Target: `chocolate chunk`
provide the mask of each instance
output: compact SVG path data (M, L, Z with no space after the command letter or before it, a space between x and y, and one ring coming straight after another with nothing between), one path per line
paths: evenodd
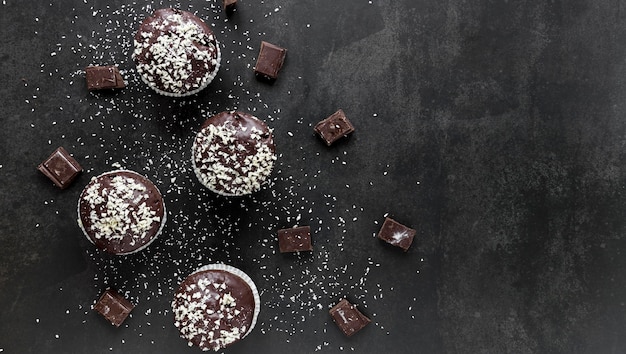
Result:
M125 83L117 67L115 66L89 66L85 69L87 86L89 91L107 89L125 88Z
M101 296L93 308L96 311L106 318L113 325L119 327L128 316L134 307L135 306L115 291L109 288Z
M327 118L319 122L314 128L314 129L325 142L329 146L339 139L351 133L355 130L354 127L345 115L342 109L340 109Z
M256 65L254 69L257 76L270 80L275 80L277 77L279 72L283 65L287 50L285 49L270 43L262 41L260 50Z
M349 303L346 299L342 299L340 302L329 310L331 317L344 334L349 337L363 328L371 322L369 318L364 315L357 309L356 305Z
M406 252L411 245L417 231L401 224L390 218L386 218L378 234L378 238L387 242L393 245L402 248Z
M82 168L79 164L63 147L59 147L43 162L36 168L54 182L54 184L62 189L66 189L82 170Z
M237 0L223 0L223 7L226 13L232 13L234 10L237 4Z
M310 228L309 226L302 226L300 227L285 229L278 230L279 249L281 253L293 252L306 251L312 251Z

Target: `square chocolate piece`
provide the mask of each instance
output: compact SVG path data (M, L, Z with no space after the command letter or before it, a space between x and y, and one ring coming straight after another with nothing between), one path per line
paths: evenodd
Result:
M315 131L326 143L329 146L342 137L346 136L354 131L354 127L345 115L342 109L339 110L327 118L319 122L314 128Z
M59 147L43 162L36 168L53 181L55 185L63 189L67 188L83 169L79 164L63 147Z
M356 305L349 303L346 299L342 299L340 302L329 310L331 317L344 334L349 337L363 328L371 322L369 318L364 315L357 309Z
M378 238L387 242L392 245L402 248L406 253L413 242L414 237L417 231L401 224L390 218L386 218L378 234Z
M281 253L295 252L306 251L311 251L313 250L311 241L310 226L302 226L300 227L278 230L279 249Z
M223 7L225 12L228 13L232 13L234 10L237 4L237 0L223 0Z
M88 91L108 89L116 89L125 87L125 83L117 67L115 66L88 66L85 70Z
M287 50L286 49L264 41L262 41L258 58L254 70L257 77L261 77L272 81L276 79L281 68L282 68L285 58Z
M127 317L134 307L135 306L115 291L109 288L101 296L93 308L95 310L103 316L113 325L119 327Z

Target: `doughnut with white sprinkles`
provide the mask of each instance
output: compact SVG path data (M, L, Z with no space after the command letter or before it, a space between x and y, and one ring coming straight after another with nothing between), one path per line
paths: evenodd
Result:
M160 234L166 219L165 205L161 194L154 184L146 178L132 171L124 170L119 170L106 173L93 178L81 193L78 206L78 221L79 225L89 240L99 248L113 254L122 255L136 252L145 248Z
M172 304L175 326L179 329L181 337L187 340L190 346L196 345L203 350L220 350L244 338L254 328L259 311L260 301L257 288L249 277L238 269L230 266L217 264L203 267L190 275L182 282L174 296Z
M200 18L189 12L176 9L158 9L154 14L143 21L134 37L134 49L132 56L136 63L138 73L146 84L160 94L177 97L195 94L206 87L216 75L220 65L221 57L218 44L212 31Z
M232 111L234 112L222 112L206 120L197 134L192 149L192 163L195 173L202 184L216 193L227 196L242 196L258 191L269 176L273 168L276 158L272 132L261 120L247 113Z

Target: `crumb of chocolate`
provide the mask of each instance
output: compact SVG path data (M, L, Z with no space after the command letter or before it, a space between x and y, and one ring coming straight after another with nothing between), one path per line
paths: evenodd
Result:
M112 288L107 288L92 308L99 313L113 325L119 327L128 316L135 306Z
M223 7L224 11L228 14L232 13L235 9L237 4L237 0L223 0Z
M257 77L272 81L277 79L279 71L281 70L286 56L287 50L274 44L264 41L262 41L260 50L254 70Z
M342 332L349 337L362 329L372 321L359 311L356 306L352 304L345 299L343 299L328 311L333 320Z
M45 161L38 165L37 169L50 179L55 185L62 189L67 188L75 179L83 169L77 161L62 147L58 147Z
M123 78L118 68L112 65L106 66L89 66L85 68L85 74L88 91L123 88L126 86Z
M297 252L306 251L312 251L313 249L311 241L311 231L310 226L301 226L292 228L278 230L279 249L281 253Z
M406 252L407 252L413 241L416 232L417 231L413 229L401 224L394 220L388 217L386 217L384 222L378 234L378 238L392 245L402 248Z
M341 108L333 114L315 125L314 130L326 143L329 146L341 138L346 136L351 133L354 132L355 128L346 116L343 110Z

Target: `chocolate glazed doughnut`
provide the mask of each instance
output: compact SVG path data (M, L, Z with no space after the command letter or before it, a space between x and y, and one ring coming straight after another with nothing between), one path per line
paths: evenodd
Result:
M165 205L161 194L155 185L149 180L136 172L125 170L118 170L109 172L93 178L84 189L79 197L78 208L78 223L86 236L95 246L111 254L122 255L134 253L146 248L161 232L166 220L166 214Z
M272 132L265 123L252 115L244 112L230 111L232 112L221 112L205 121L196 135L192 149L192 162L195 173L202 184L216 193L227 196L239 196L258 191L271 173L276 157Z
M176 9L158 9L154 14L143 21L134 37L134 45L133 58L137 66L137 70L146 84L160 94L177 97L192 95L203 89L213 80L220 66L221 56L218 44L212 31L200 18L189 12Z
M240 270L228 265L215 264L202 267L183 280L174 296L172 303L172 308L174 316L174 324L179 330L182 337L187 340L190 345L195 345L204 350L220 350L241 340L251 332L255 325L260 309L260 300L258 291L252 279Z

